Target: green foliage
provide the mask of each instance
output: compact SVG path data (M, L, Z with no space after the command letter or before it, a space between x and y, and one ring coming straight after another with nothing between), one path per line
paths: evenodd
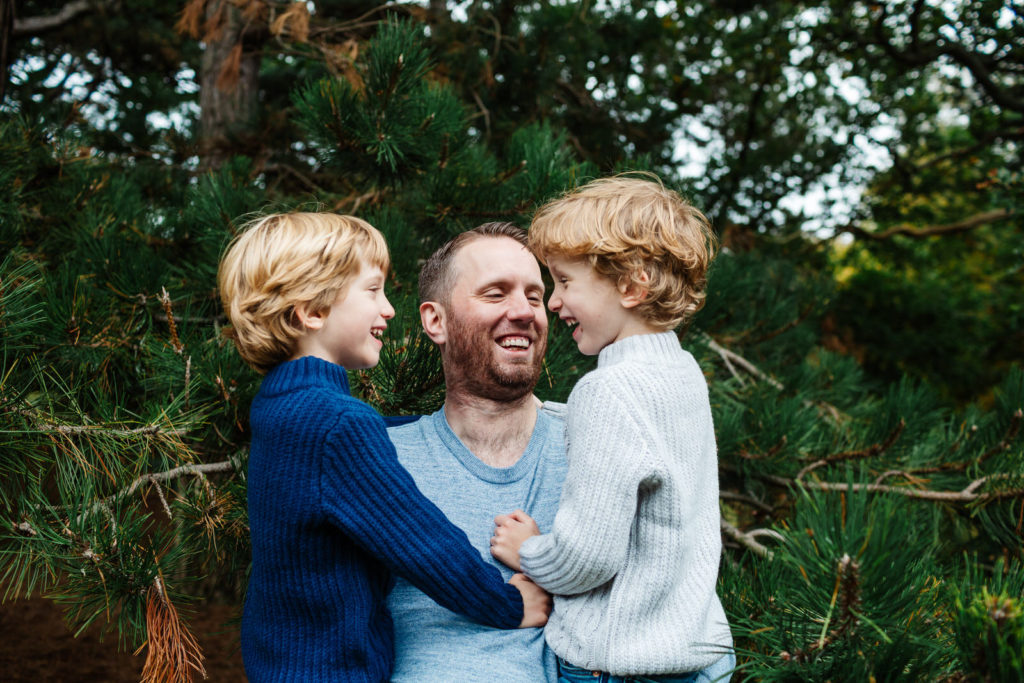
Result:
M364 81L358 87L344 79L323 79L297 90L294 100L301 124L309 134L325 164L350 173L354 169L373 169L370 179L388 183L404 180L424 167L446 161L447 147L462 127L463 112L461 104L450 91L423 77L431 66L428 49L420 37L421 29L410 22L387 21L367 47L369 57L361 74Z
M968 680L1021 680L1024 676L1024 606L1021 601L1024 594L1024 572L1020 564L1007 568L1001 559L987 577L974 562L965 562L965 579L955 595L952 610L957 653L964 669L971 672Z
M261 381L225 340L215 278L222 249L250 217L273 211L314 208L361 215L383 231L392 251L387 293L396 307L378 367L351 374L353 390L388 415L425 414L444 402L438 351L420 331L415 283L420 262L449 236L489 220L526 225L540 203L609 170L654 170L713 217L723 247L710 274L707 304L681 337L708 377L719 449L724 518L739 531L727 534L721 588L740 656L739 677L760 680L1012 680L1020 677L1020 612L1024 470L1020 203L1018 82L1008 70L1018 63L1022 24L1006 3L656 3L470 2L459 20L437 2L421 12L430 25L392 18L376 23L372 3L316 2L312 38L251 36L263 48L261 133L218 168L197 172L189 79L179 74L198 69L199 44L171 34L173 8L138 2L136 34L98 47L70 26L16 43L0 135L0 579L6 597L40 592L64 603L76 631L94 623L119 632L126 647L146 641L146 595L158 580L176 602L219 590L240 600L248 561L245 472L248 406ZM595 360L579 355L566 326L551 316L548 352L536 395L561 401ZM782 199L854 181L867 183L865 199L842 213L831 194L813 225L807 208ZM891 169L876 171L852 142L880 137L890 128ZM90 15L86 24L120 37L127 19ZM98 99L75 104L74 79L88 71ZM925 239L912 230L974 220L983 222ZM150 113L184 116L179 132L154 128ZM58 3L28 2L23 16L55 9ZM830 229L853 236L843 247L822 238ZM975 72L961 54L975 55L989 71ZM936 48L928 60L914 46Z
M742 673L756 680L935 680L944 669L943 650L934 638L939 591L934 579L935 568L929 527L934 527L933 510L912 507L894 496L868 498L868 494L803 494L798 495L792 517L783 526L770 568L761 566L743 574L752 584L726 582L731 624L747 664Z

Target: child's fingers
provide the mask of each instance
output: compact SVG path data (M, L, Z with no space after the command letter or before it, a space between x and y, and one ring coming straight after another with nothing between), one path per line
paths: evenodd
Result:
M516 513L510 514L502 514L495 517L494 521L497 526L502 526L506 524L515 517L512 516Z
M529 523L534 521L532 517L521 509L517 509L512 513L509 516L519 522L524 523Z

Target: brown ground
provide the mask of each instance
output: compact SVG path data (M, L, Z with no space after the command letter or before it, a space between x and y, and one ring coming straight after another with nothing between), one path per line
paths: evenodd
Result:
M65 624L59 606L42 598L33 598L0 604L0 680L9 682L112 683L137 683L145 660L145 650L137 656L118 650L117 633L109 633L101 642L96 624L76 639ZM224 626L225 622L234 616L233 607L208 603L198 605L195 613L188 616L188 623L204 652L208 681L220 683L246 682L238 647L238 624Z

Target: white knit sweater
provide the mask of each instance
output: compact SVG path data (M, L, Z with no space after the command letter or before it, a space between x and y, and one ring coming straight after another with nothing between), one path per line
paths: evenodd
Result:
M600 351L597 368L577 382L568 400L567 421L569 470L551 532L527 540L519 550L523 572L556 597L546 631L546 640L554 652L574 665L617 675L662 674L700 670L720 658L732 642L726 617L715 591L721 549L717 454L706 381L693 356L681 348L674 332L631 336Z

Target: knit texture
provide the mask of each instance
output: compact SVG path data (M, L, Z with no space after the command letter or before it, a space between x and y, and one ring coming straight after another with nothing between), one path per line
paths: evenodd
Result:
M630 336L601 350L596 369L579 380L568 399L567 420L569 469L552 532L526 540L519 552L524 573L557 597L546 631L547 644L560 656L575 665L616 675L665 674L700 670L720 658L732 643L726 617L715 591L721 548L716 446L706 382L693 356L680 347L674 332Z
M483 562L464 534L420 493L409 474L400 466L380 416L372 408L350 396L344 368L317 358L307 357L277 365L265 378L251 408L252 441L247 474L249 519L252 543L252 567L244 606L241 639L244 666L250 682L349 681L387 681L393 664L394 635L385 600L394 573L405 577L437 602L492 627L515 628L522 619L522 600L517 588L507 585L499 571Z
M402 462L426 496L437 503L446 516L465 531L479 556L500 569L507 579L513 573L491 557L489 550L495 515L522 508L535 517L543 529L551 529L566 470L563 422L540 412L531 439L520 459L511 468L488 467L471 453L452 431L442 410L409 426L388 430ZM396 638L396 661L392 683L554 683L558 679L554 657L545 645L542 628L500 631L477 624L439 607L408 582L399 578L387 602L394 619Z

